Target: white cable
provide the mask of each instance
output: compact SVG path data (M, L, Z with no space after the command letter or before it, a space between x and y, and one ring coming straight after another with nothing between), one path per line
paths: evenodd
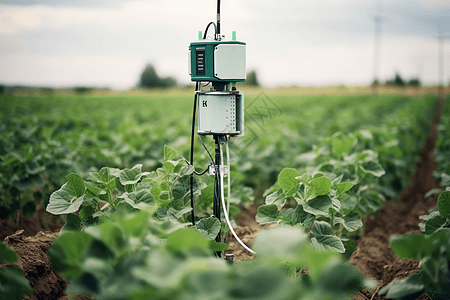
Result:
M221 194L222 205L224 210L224 214L228 225L233 235L242 247L243 247L248 251L254 254L255 254L255 252L243 243L239 238L233 229L230 220L229 221L228 210L227 212L224 196L223 177L223 172L220 172ZM221 160L223 159L222 156L222 147L220 144L219 148ZM228 172L228 176L230 176L230 172Z
M230 159L228 141L226 144L227 166L228 175L227 180L227 212L230 213L230 206L231 188L231 182L230 184L231 178L230 180L231 176Z

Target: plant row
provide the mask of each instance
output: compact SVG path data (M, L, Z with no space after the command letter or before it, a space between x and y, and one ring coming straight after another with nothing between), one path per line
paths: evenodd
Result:
M36 209L36 201L45 207L52 191L63 184L66 175L75 172L85 177L105 166L113 168L130 168L137 164L144 164L146 172L159 168L164 145L169 145L187 157L189 149L190 122L191 94L181 93L152 93L147 95L103 96L1 96L0 100L0 218L14 218L17 224L21 215L32 215ZM323 137L333 135L337 130L347 134L352 132L371 149L380 154L379 160L387 172L381 179L384 184L384 195L392 196L406 184L411 171L404 166L412 165L429 124L427 120L435 105L435 99L431 96L425 96L412 100L408 97L399 95L381 95L375 99L370 96L317 96L277 95L246 96L246 136L234 139L231 143L233 178L240 180L239 193L232 196L234 204L244 203L252 198L252 188L257 190L259 195L276 181L278 173L286 166L303 170L309 154L314 152L313 145L323 145ZM210 163L208 156L197 142L195 148L196 167L204 169ZM198 181L211 186L213 179L205 176ZM211 148L213 141L205 138L205 144ZM255 107L260 109L260 116L254 112Z

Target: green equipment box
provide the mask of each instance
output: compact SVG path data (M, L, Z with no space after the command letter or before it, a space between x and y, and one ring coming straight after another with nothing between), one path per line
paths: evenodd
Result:
M205 39L190 43L189 51L189 72L192 81L204 81L227 82L241 82L246 80L246 43L238 41L222 41Z

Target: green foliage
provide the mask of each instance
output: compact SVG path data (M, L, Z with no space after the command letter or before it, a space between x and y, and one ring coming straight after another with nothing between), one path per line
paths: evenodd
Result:
M91 172L89 180L84 180L80 174L72 173L66 176L67 182L58 190L51 194L49 203L46 209L48 212L57 215L68 214L67 222L61 231L72 230L81 230L86 224L98 223L98 217L107 215L110 212L116 210L119 205L123 204L135 209L148 209L155 205L155 200L147 185L140 183L142 177L148 175L148 172L142 172L142 165L137 165L130 169L125 169L121 170L113 168L104 167L98 172ZM74 215L77 211L79 215Z
M401 77L399 73L396 73L394 79L391 79L386 81L386 85L397 86L405 86L405 82L402 77Z
M80 95L84 95L92 93L94 90L94 88L92 87L78 86L80 87L74 87L73 89L74 93Z
M264 224L276 222L293 226L303 226L306 232L311 232L311 243L317 250L330 250L341 253L345 252L344 242L348 239L342 235L357 231L362 225L362 215L378 210L381 206L383 197L380 192L370 186L374 179L384 175L385 171L378 161L378 155L370 150L354 151L358 141L354 135L337 132L321 147L316 148L315 166L309 169L313 175L306 173L300 174L297 170L290 168L283 169L278 176L278 181L272 189L272 193L268 194L265 201L266 205L259 206L256 219L260 224ZM288 204L292 207L293 199L298 206L291 208L279 210L278 208Z
M380 290L380 294L386 294L386 298L407 299L415 299L425 293L433 296L433 299L446 299L450 294L449 284L450 276L449 272L450 252L450 230L446 228L436 231L430 235L416 234L410 234L402 237L394 236L391 240L391 244L395 253L402 258L421 260L420 272L411 275L401 280L394 280Z
M21 213L18 215L31 215L36 211L36 207L32 197L28 191L34 187L42 187L45 183L42 175L46 168L46 164L44 155L41 150L45 144L45 139L43 136L42 127L37 124L33 118L27 118L25 125L15 120L7 120L0 124L0 167L1 171L0 180L0 218L4 218L13 217L17 211Z
M258 86L260 85L258 80L256 71L255 70L251 70L251 71L247 73L246 77L245 84L251 86Z
M144 69L141 74L140 79L138 86L144 88L168 88L173 87L177 85L177 81L174 78L170 77L160 78L157 74L155 69L153 65L149 64L144 68Z
M411 78L408 82L407 84L410 86L418 87L421 86L421 82L419 78L417 77L415 78Z
M6 267L0 269L0 294L2 297L2 299L9 299L16 300L22 299L24 295L31 295L33 292L30 284L27 279L23 277L23 271L16 267L11 265L7 265ZM18 257L17 253L2 242L0 242L0 263L14 263L18 262Z
M380 294L387 293L386 297L400 299L410 299L418 297L425 293L433 295L433 299L447 299L450 295L450 273L449 269L450 261L450 213L450 203L449 199L450 188L439 194L438 201L437 210L432 211L431 214L421 217L426 221L423 227L425 234L414 233L403 236L396 236L392 237L390 243L394 252L401 258L421 260L420 272L411 275L401 280L395 280L380 290Z
M49 258L55 269L70 281L66 292L87 294L99 299L306 299L345 299L359 288L361 281L360 275L351 267L342 263L336 253L329 253L318 252L311 248L304 233L299 229L291 227L286 228L280 227L261 232L256 236L254 244L258 257L254 262L248 261L231 266L224 261L212 256L211 242L192 228L156 218L146 211L124 214L118 211L98 226L87 227L84 232L65 232L56 239L49 250ZM304 267L308 267L308 273L300 277L296 277L296 271Z

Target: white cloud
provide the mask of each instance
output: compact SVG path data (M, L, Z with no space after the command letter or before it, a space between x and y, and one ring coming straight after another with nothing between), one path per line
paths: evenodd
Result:
M105 85L120 88L129 88L135 84L146 62L152 62L161 76L174 76L183 83L188 82L187 67L187 48L190 42L196 39L198 29L203 31L208 21L215 21L216 1L206 0L138 0L123 2L112 7L79 7L36 5L0 5L0 82L52 85ZM238 30L238 38L247 42L247 69L257 69L261 83L272 86L281 85L368 84L373 78L373 36L376 1L336 0L275 1L261 0L222 0L222 32L229 37L232 30ZM437 40L432 38L435 34L435 17L445 18L449 0L412 0L408 1L382 1L384 19L382 32L381 53L381 81L391 78L397 70L406 78L419 75L429 82L437 82ZM445 60L450 64L450 41L446 41Z
M150 0L152 1L139 0L135 1L124 2L121 6L112 8L94 8L72 7L63 7L43 5L26 6L16 5L4 5L0 4L0 33L13 34L40 29L50 29L73 28L83 25L89 25L101 27L113 30L119 30L123 28L129 29L146 27L156 23L161 24L169 24L181 27L193 27L203 28L207 19L205 15L205 10L210 12L211 21L215 21L215 7L211 1L207 6L205 1L199 0L186 1L182 0L164 1ZM251 11L244 11L240 9L232 12L235 18L249 18L251 15ZM231 3L227 4L227 11L231 11L231 5L239 3L235 0L236 3Z

